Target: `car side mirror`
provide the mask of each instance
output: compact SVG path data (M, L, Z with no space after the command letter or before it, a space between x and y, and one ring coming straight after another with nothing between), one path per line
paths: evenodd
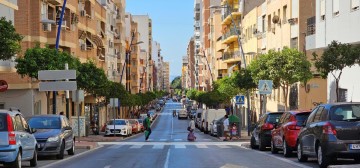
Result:
M37 130L34 128L30 128L30 133L35 133Z

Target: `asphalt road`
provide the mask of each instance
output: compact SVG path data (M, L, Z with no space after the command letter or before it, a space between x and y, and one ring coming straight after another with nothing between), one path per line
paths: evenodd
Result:
M180 120L172 117L172 110L181 108L180 103L174 103L169 101L162 112L152 126L152 132L149 142L145 142L143 133L118 142L108 142L98 143L102 146L97 149L78 156L75 156L63 161L46 165L45 167L58 168L71 168L75 167L98 168L182 168L232 168L239 167L244 168L248 167L255 168L302 168L317 167L315 159L304 164L297 162L295 155L291 158L283 158L280 154L274 155L269 152L262 152L255 150L248 149L246 146L247 142L222 142L217 139L196 131L197 142L186 142L187 132L186 130L189 120ZM343 161L345 164L352 163L352 161Z

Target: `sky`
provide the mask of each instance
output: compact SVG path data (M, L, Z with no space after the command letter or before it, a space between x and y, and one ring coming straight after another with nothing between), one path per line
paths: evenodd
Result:
M187 50L187 45L189 41L193 34L193 23L194 21L193 16L194 0L126 0L126 11L134 15L144 15L148 14L152 20L153 32L153 40L159 42L161 46L161 53L164 58L164 60L170 62L170 82L177 76L181 76L182 57L186 56Z

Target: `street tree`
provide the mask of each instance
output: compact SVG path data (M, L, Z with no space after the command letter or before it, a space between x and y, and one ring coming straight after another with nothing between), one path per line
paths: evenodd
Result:
M252 76L251 77L251 72L248 68L246 69L242 69L239 71L234 73L233 82L240 90L241 93L244 94L245 94L246 90L248 90L255 89L257 86Z
M319 57L316 53L313 53L314 60L314 64L317 70L320 74L322 78L326 79L330 73L333 77L334 77L336 86L336 102L340 101L339 100L339 81L340 81L343 70L346 67L350 67L356 64L357 63L359 63L359 59L360 53L359 47L353 46L349 44L337 42L338 41L332 41L325 50L323 54Z
M181 78L182 77L178 76L174 78L171 83L171 88L176 89L182 89L181 82Z
M269 50L268 54L262 55L255 61L250 66L251 74L257 81L261 79L265 79L272 80L275 88L281 87L284 99L285 109L286 111L288 108L288 101L289 87L293 84L297 82L301 82L306 83L312 78L312 74L310 70L311 64L307 59L306 55L304 53L300 52L296 49L291 49L286 46L283 50L278 52L273 50Z
M99 96L103 96L107 97L111 94L118 94L118 92L113 92L116 90L111 90L111 88L116 88L116 86L114 86L114 83L109 82L107 78L103 69L97 67L94 62L90 61L81 64L78 68L79 75L77 77L77 83L79 88L84 90L88 93L93 94Z
M210 94L213 96L215 102L216 100L218 104L224 103L229 104L231 103L231 99L235 96L240 93L240 89L235 85L234 81L235 76L233 74L231 77L227 77L227 76L215 82L214 89L214 93ZM219 98L215 97L218 96L219 96Z
M189 99L194 100L196 99L197 90L195 89L191 89L187 91L186 94L186 95Z
M7 21L5 17L1 17L0 20L0 60L7 60L14 56L21 51L21 47L20 43L23 37L21 35L17 33L12 23L12 21Z

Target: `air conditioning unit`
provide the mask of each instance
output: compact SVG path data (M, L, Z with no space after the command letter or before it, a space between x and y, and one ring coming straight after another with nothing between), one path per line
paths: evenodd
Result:
M48 23L44 24L43 25L43 31L45 31L50 32L51 30L51 24L46 24Z
M294 25L294 24L298 23L298 18L291 18L289 19L288 20L289 24Z
M85 44L81 44L81 47L80 45L81 50L85 51L86 49L86 45Z
M86 16L86 11L85 10L81 10L80 12L80 16Z

